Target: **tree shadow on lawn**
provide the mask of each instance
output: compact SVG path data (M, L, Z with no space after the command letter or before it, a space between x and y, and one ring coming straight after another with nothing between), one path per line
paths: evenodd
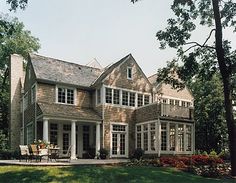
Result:
M140 167L133 167L111 166L88 166L66 167L18 167L10 166L9 170L0 172L0 182L8 182L12 183L17 182L28 182L32 183L37 182L78 182L85 183L90 182L103 183L110 182L108 183L123 182L141 182L150 183L154 182L159 183L198 183L233 183L233 180L209 179L187 173L171 168Z

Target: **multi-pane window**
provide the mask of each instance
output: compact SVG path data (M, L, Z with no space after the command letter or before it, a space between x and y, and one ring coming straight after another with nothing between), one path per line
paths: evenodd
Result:
M31 124L27 126L27 144L29 144L33 142L33 125Z
M136 141L137 139L137 148L141 148L141 125L137 126L136 125L137 136Z
M172 99L169 100L170 104L170 105L174 105L174 100Z
M59 143L57 141L58 137L57 139L58 133L58 125L54 123L51 123L50 126L50 143L56 145Z
M101 102L101 89L97 89L97 97L96 95L97 99L97 104L100 104Z
M127 69L127 79L132 79L132 69L133 68L129 67Z
M105 99L106 103L112 103L112 89L110 88L105 88Z
M122 91L122 105L128 106L128 92L126 91Z
M57 91L58 90L57 96L58 94L57 99L58 103L73 104L74 104L74 89L70 89L66 88L58 87Z
M170 151L175 151L175 124L170 124L170 128L169 133L170 131L169 141L170 145L169 143L170 147Z
M180 102L179 100L175 100L175 105L179 106Z
M145 105L149 104L150 100L150 96L148 95L144 95L144 105Z
M189 102L187 102L186 105L188 107L190 107L191 103Z
M146 124L144 125L143 126L143 133L144 131L143 136L143 147L144 151L148 151L148 125Z
M182 101L182 105L180 106L185 107L186 107L186 102L184 101Z
M112 129L113 131L117 131L121 132L122 131L126 131L126 126L124 125L112 125Z
M85 151L89 150L89 129L90 129L88 125L84 125L83 128L83 150Z
M166 151L167 149L167 127L166 123L161 123L161 150Z
M184 131L183 124L179 124L178 127L178 145L179 147L178 146L179 151L184 151Z
M34 85L31 89L31 102L32 104L35 103L36 99L36 85Z
M120 102L120 90L117 89L113 89L113 104L119 104Z
M162 102L162 103L167 104L167 99L164 99L163 97Z
M129 101L129 106L133 106L134 108L135 104L135 93L131 92L128 94L130 94Z
M68 124L64 124L63 126L63 130L66 131L71 131L71 125Z
M137 104L138 102L138 107L143 106L143 94L138 94L138 101Z
M67 89L67 104L74 104L74 90L72 89Z
M156 127L155 129L155 123L151 123L150 126L150 140L151 150L154 151L155 151L155 144L156 138L155 131Z
M186 143L187 147L186 151L191 151L192 149L192 129L191 125L186 125L186 138L187 142Z

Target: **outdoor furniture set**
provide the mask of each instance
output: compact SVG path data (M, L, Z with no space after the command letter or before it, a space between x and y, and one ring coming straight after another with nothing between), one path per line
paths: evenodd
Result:
M19 145L20 153L19 160L20 162L23 158L24 159L27 161L32 162L32 161L34 158L36 162L41 162L42 158L46 156L47 162L54 160L55 160L55 162L59 161L59 159L65 159L69 162L70 162L71 148L71 146L69 146L69 147L66 154L61 155L60 152L60 148L56 146L40 147L39 145L33 144L29 144L31 145Z

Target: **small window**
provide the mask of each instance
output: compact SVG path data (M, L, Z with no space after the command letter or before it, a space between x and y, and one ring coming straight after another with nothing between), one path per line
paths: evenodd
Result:
M28 70L28 78L30 81L31 77L31 67L29 65Z
M132 69L133 68L129 67L127 69L127 79L132 79Z
M180 106L185 107L186 107L186 102L184 101L182 101L182 105Z
M189 107L190 107L191 103L190 102L186 102L186 106Z
M105 94L106 98L105 96L106 100L106 103L112 103L112 89L110 88L106 88L106 96Z
M61 87L58 87L58 89L57 93L58 97L57 99L58 103L70 104L74 104L74 89L70 89Z

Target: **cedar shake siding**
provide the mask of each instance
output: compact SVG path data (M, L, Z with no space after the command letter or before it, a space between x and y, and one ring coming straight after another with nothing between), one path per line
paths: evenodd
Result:
M19 105L15 105L15 109L11 111L11 126L17 131L16 127L21 127L25 132L21 136L24 140L24 144L33 142L33 139L41 139L52 142L60 146L64 152L71 146L72 147L71 158L74 159L77 157L82 158L87 152L88 148L94 148L97 154L99 154L99 149L104 146L109 152L109 157L114 158L126 158L132 155L136 147L146 148L145 153L150 154L184 154L190 154L194 152L194 140L193 102L193 98L188 88L180 91L172 89L170 85L156 82L156 75L147 78L131 54L126 56L113 64L103 68L97 63L93 63L86 66L34 54L30 54L26 69L26 75L24 81L24 86L17 89L18 95L17 101ZM174 144L166 140L166 151L161 150L160 144L157 140L160 133L158 129L164 129L167 136L170 129L175 124L175 135L179 129L188 129L184 134L185 141L187 136L191 139L191 143L187 141L173 148L175 151L169 150L169 146ZM19 113L20 109L20 102L25 98L24 96L28 95L27 106L22 114ZM11 74L11 89L16 88L17 80L24 78L21 76L17 76L16 80ZM15 145L20 143L18 139L11 135ZM20 93L20 88L24 88L24 95ZM12 68L11 73L20 68ZM32 90L35 85L35 98ZM177 152L179 147L182 152ZM21 135L18 129L18 137ZM35 102L30 100L36 98Z

